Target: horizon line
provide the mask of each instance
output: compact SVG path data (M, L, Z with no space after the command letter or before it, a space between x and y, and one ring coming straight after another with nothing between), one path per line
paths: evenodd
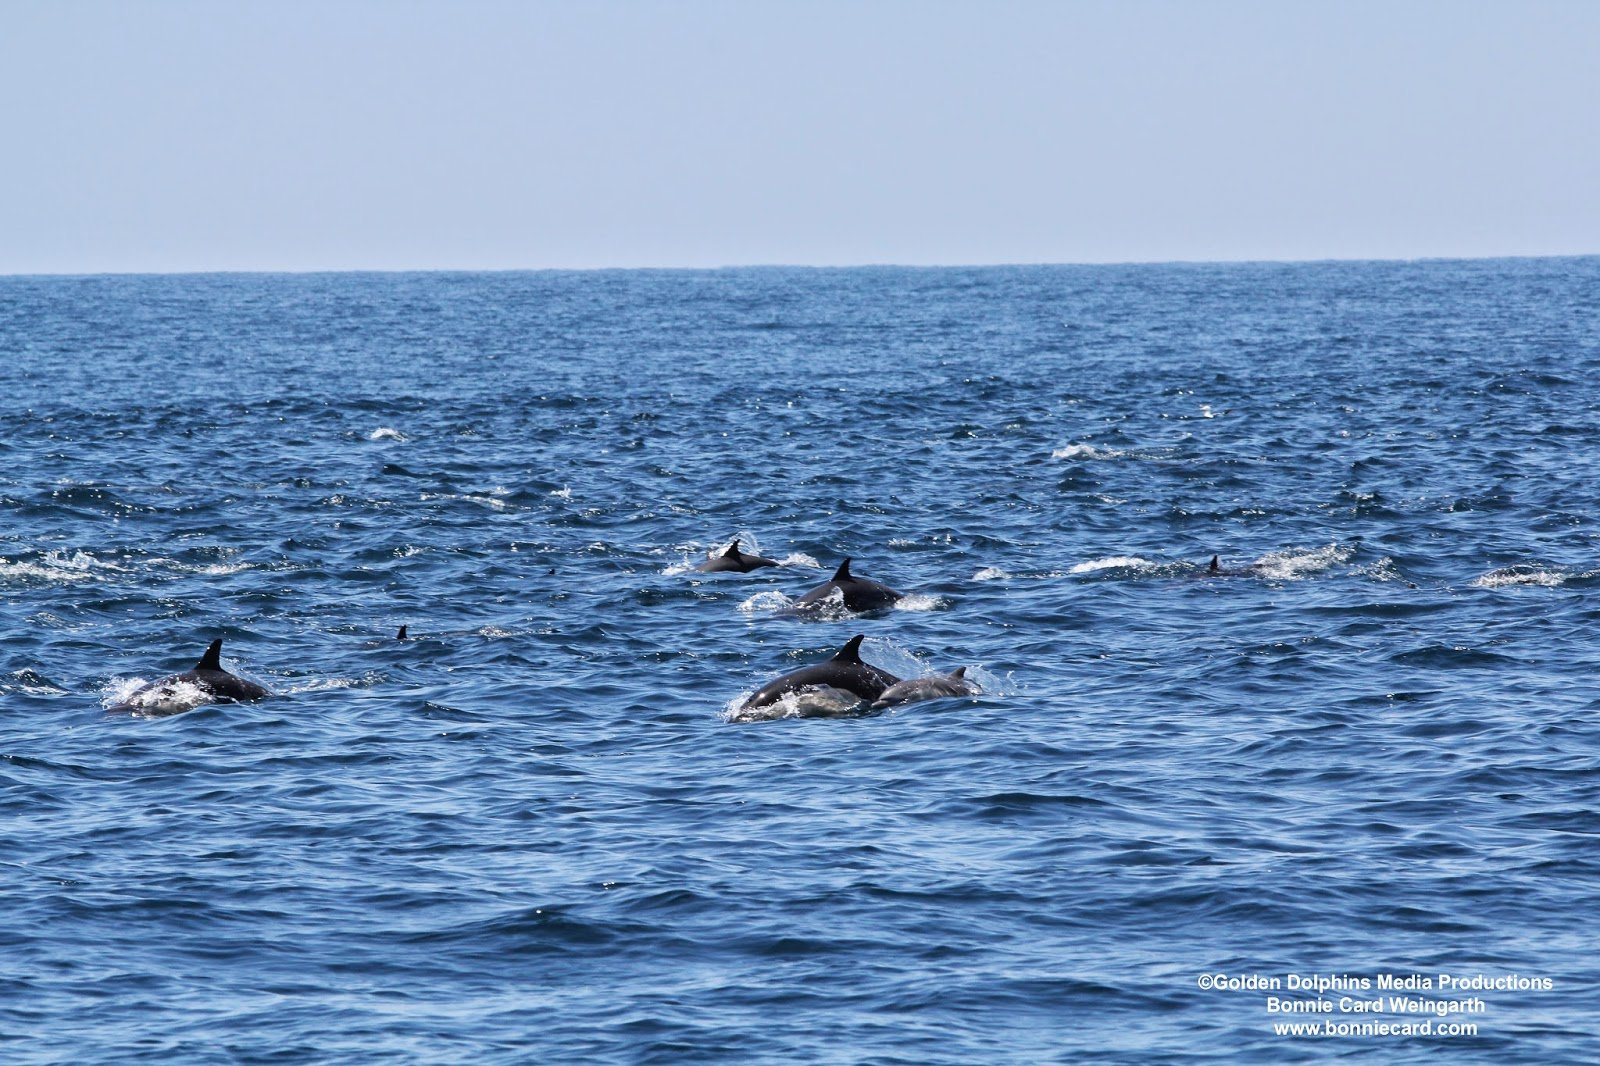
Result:
M1490 255L1426 255L1402 257L1368 256L1330 256L1305 258L1121 259L1066 261L1004 261L961 263L899 263L890 261L855 263L730 263L711 266L657 265L600 266L476 267L441 266L418 267L231 268L158 270L0 271L0 279L74 279L128 277L283 276L414 274L487 274L675 272L702 273L749 270L836 271L863 270L968 270L1107 267L1304 266L1327 264L1406 264L1524 260L1574 260L1600 257L1600 251L1577 253L1517 253Z

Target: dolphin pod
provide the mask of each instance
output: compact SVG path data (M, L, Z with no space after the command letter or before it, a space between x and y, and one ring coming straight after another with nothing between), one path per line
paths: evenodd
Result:
M965 666L946 676L904 680L861 659L860 647L864 637L858 633L826 661L786 673L763 686L741 703L736 714L771 706L787 695L831 690L878 709L921 700L976 693L979 689L962 679ZM145 684L111 707L109 711L166 715L188 710L205 702L249 702L273 695L267 688L223 669L220 658L223 641L217 637L192 669ZM822 611L835 604L859 614L893 606L903 594L880 582L851 574L851 559L846 557L829 580L808 591L794 604L793 612ZM740 541L736 539L697 568L702 572L744 572L782 564L740 551ZM407 625L400 625L393 638L397 643L413 640Z
M111 711L169 714L189 709L201 702L249 702L272 695L265 687L223 670L220 660L222 638L213 640L200 660L190 670L162 678L140 687L121 702L112 706ZM195 702L194 697L196 693L208 699ZM184 693L183 686L189 686L192 690Z

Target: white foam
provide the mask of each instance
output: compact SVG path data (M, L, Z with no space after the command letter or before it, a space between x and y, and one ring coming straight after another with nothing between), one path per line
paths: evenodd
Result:
M1353 547L1331 544L1323 547L1309 550L1291 549L1266 554L1253 564L1262 576L1275 580L1300 580L1347 562L1354 556Z
M67 695L68 691L31 670L26 669L13 672L12 676L17 682L14 690L31 695ZM0 692L6 691L5 687L0 687Z
M1566 583L1569 578L1566 574L1550 570L1513 567L1494 571L1480 577L1473 582L1474 586L1486 588L1497 588L1521 586L1550 587L1558 587Z
M724 707L722 714L725 720L734 723L770 721L789 718L839 717L857 713L864 702L853 693L826 687L786 693L774 702L757 708L744 709L742 705L754 692L742 693Z
M103 694L102 706L107 709L122 704L138 717L163 717L184 712L215 701L210 692L191 682L176 680L150 687L151 683L143 678L133 678L113 683Z
M247 563L219 563L198 568L196 572L203 575L212 576L226 576L250 570L255 568L255 564Z
M399 442L404 442L409 439L406 435L397 429L389 427L381 427L372 431L366 438L370 441L380 441L385 440Z
M923 612L939 609L944 603L939 597L927 594L915 593L909 593L901 596L894 604L894 610Z
M76 551L69 555L62 550L50 550L34 561L13 561L0 559L0 577L35 578L53 582L74 582L95 580L101 573L123 573L126 569L114 563L98 559L88 552Z
M430 502L436 500L454 500L486 506L496 510L505 510L508 506L508 502L500 497L509 495L509 490L497 486L486 494L445 494L421 493L419 499L423 502Z
M1141 557L1133 556L1113 556L1080 563L1071 567L1068 572L1073 575L1096 572L1108 569L1134 569L1138 570L1153 569L1156 564Z
M370 673L360 678L351 678L341 677L312 679L273 691L277 695L289 696L301 694L357 688L371 687L381 682L382 678L377 673Z
M993 567L989 567L978 571L974 576L972 580L979 581L1002 580L1009 579L1012 575L1002 569Z
M1100 460L1120 458L1128 454L1127 452L1108 448L1102 449L1086 444L1073 444L1055 450L1051 453L1051 457L1057 459L1073 459Z
M767 590L754 594L739 604L738 609L741 613L750 614L781 610L793 606L795 601L781 591L773 590Z

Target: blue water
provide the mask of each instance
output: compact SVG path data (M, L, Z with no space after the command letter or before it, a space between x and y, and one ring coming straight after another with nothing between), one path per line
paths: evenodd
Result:
M1269 265L0 279L0 694L0 1060L10 1062L385 1063L856 1063L1600 1061L1600 690L1600 259ZM1550 987L1483 990L1471 1037L1278 1036L1266 991L1200 989L1201 977L1415 974L1548 979ZM855 717L730 721L740 698L779 674L824 659L857 632L868 659L901 676L969 666L985 693ZM274 690L274 698L158 716L108 710L142 682L188 668L216 635L229 668ZM805 619L781 611L849 555L856 571L911 595L876 616ZM732 537L786 565L746 575L700 575L691 568Z

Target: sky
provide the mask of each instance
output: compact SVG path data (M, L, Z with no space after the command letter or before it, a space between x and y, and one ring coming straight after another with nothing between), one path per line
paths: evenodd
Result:
M0 0L0 274L160 272L1143 262L1579 255L1600 250L1600 0L517 0Z

